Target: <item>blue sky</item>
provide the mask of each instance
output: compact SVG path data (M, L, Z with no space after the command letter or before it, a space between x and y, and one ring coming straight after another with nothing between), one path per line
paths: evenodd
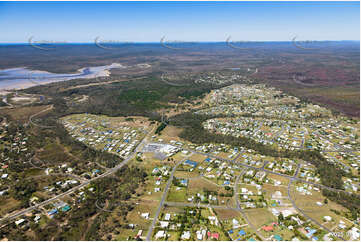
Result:
M26 42L32 35L35 41L93 42L98 35L102 41L113 41L158 42L164 35L168 41L225 41L227 37L232 36L232 41L289 41L297 34L299 40L359 40L360 32L360 7L359 2L222 2L103 2L24 2L0 2L0 43L19 42Z

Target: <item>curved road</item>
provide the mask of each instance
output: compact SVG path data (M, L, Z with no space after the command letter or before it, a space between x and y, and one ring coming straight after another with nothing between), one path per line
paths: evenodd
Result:
M296 205L294 200L292 199L290 191L290 188L293 181L293 179L290 179L288 186L288 197L292 204L295 209L299 212L305 217L310 220L315 224L322 228L330 233L335 234L332 231L318 222L303 212L303 210L301 209ZM338 239L343 240L345 240L341 237L339 237L337 236Z
M53 128L56 126L50 126L40 125L33 122L32 119L33 118L44 112L48 111L52 109L53 109L53 105L50 106L50 107L43 110L37 113L30 116L29 119L29 123L30 123L35 126L42 128Z
M284 174L275 172L262 168L253 167L253 166L246 164L237 162L234 160L225 159L211 154L182 148L184 150L195 153L207 156L216 159L226 162L236 165L240 165L250 169L259 170L268 173L284 177L289 179L291 178L295 180L309 184L325 189L336 192L342 192L350 194L353 194L350 192L348 192L344 190L338 189L333 188L325 186L324 185L308 181L297 177ZM164 144L166 143L156 142L152 142L155 143L160 144Z

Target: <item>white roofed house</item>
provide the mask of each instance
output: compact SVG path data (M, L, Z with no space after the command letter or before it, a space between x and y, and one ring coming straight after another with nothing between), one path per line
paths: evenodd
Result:
M184 231L181 236L182 241L183 240L187 240L190 239L190 235L191 237L190 231Z
M350 240L354 240L358 241L360 237L360 231L357 227L353 227L351 230L347 231L347 233L350 237Z
M164 238L166 235L165 231L163 230L161 230L157 232L155 236L156 239Z
M15 220L15 224L18 226L24 223L25 221L25 219L20 219L16 221Z
M145 213L142 213L141 216L142 217L146 219L149 219L149 212Z
M232 220L233 225L233 229L236 229L240 227L240 226L239 222L235 219Z
M164 220L169 221L171 217L171 214L167 213L166 212L164 219Z
M201 231L197 230L199 231L196 231L196 236L198 240L203 240L203 236Z
M169 222L165 221L160 221L160 227L163 228L167 228L169 226Z

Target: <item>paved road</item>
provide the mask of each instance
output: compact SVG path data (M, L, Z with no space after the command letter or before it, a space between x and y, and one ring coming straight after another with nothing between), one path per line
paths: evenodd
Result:
M329 155L333 158L330 158L335 161L335 162L339 164L348 170L351 171L351 167L344 163L338 160L334 155L330 154L327 155ZM330 152L324 152L327 153L332 153Z
M275 142L275 138L276 140L281 134L282 132L283 134L285 124L283 124L281 130L277 132L273 138L272 137L272 142Z
M288 186L288 198L291 202L294 208L299 212L306 218L310 220L317 225L323 229L329 232L330 233L332 233L332 231L315 220L303 212L303 210L301 209L296 205L294 200L292 199L290 191L291 190L290 188L292 183L292 179L290 179ZM337 236L338 239L343 240L345 240L341 237L339 237Z
M270 161L264 161L264 163L261 168L262 169L264 169L269 162Z
M336 192L342 192L350 194L353 194L350 192L348 192L344 190L332 188L325 186L324 185L312 182L296 177L280 173L275 172L265 169L261 167L261 168L254 167L250 165L242 163L236 162L236 161L223 158L207 153L205 153L188 149L181 148L184 150L195 153L203 155L216 159L230 163L236 165L240 165L250 169L253 169L263 171L267 173L268 173L280 176L287 178L292 178L301 182L316 186L320 188L330 190ZM165 144L163 143L159 143L158 141L158 144Z
M169 206L176 207L194 207L201 208L199 207L206 208L223 209L229 209L238 211L238 209L233 207L223 206L219 205L203 204L199 203L195 203L177 202L169 202L165 201L167 202L163 203Z
M305 131L304 136L302 138L302 142L299 148L302 149L304 149L305 139L305 135L308 135L309 133L307 128L303 126L302 127Z
M89 184L93 181L97 180L112 174L128 163L135 155L143 145L147 142L146 136L137 146L136 148L128 157L115 167L108 170L104 173L96 177L84 182L77 186L72 188L65 192L43 202L36 205L14 213L0 219L0 223L1 222L6 219L13 219L52 202L62 197L70 194ZM310 184L321 188L330 190L338 192L345 192L350 194L352 193L346 191L327 187L323 185L307 181L296 177L298 173L299 167L298 167L294 176L290 176L267 170L263 168L257 168L246 164L240 163L235 162L235 159L231 160L224 159L213 155L192 150L187 150L192 153L196 153L208 156L216 159L243 166L247 168L252 169L261 170L265 172L281 176L288 178L292 181L296 180L302 182ZM176 164L172 171L171 175L164 192L156 214L150 227L147 236L147 240L150 240L151 234L159 216L160 211L163 206L165 202L166 197L173 178L174 173L177 167L183 160ZM291 202L292 201L290 197Z
M129 162L133 157L133 155L132 155L117 166L102 174L97 177L96 177L84 182L81 184L77 186L72 188L65 192L47 200L36 205L14 213L4 218L0 218L0 222L4 220L5 218L9 219L13 219L17 217L25 214L37 208L41 207L50 203L62 197L70 194L82 188L91 183L91 182L96 180L107 176L114 173L119 169Z
M344 152L346 153L359 152L360 150L343 149L339 149L335 150L320 150L323 152ZM304 149L307 150L311 150L311 148L309 149Z
M8 103L7 98L6 94L5 96L4 94L2 101L9 106L0 107L3 108L14 108L14 106L10 103Z
M53 109L53 105L50 106L50 107L39 112L30 116L29 119L29 123L30 123L35 126L42 128L53 128L56 126L50 126L40 125L33 122L32 119L42 113L50 110Z
M246 167L237 177L235 182L234 191L234 195L238 211L240 212L247 222L251 229L253 229L259 238L260 238L264 241L266 240L257 230L257 228L252 224L248 218L247 214L245 212L241 207L240 205L239 196L237 191L238 191L239 180L244 174L247 170Z
M241 153L240 151L234 159L232 159L232 162L234 162L240 157L243 152L244 154L244 151L241 151Z
M293 179L297 178L297 176L299 172L301 165L302 164L297 164L297 166L296 171L291 179L293 180Z
M174 175L175 172L177 168L185 159L183 159L177 163L173 168L163 193L162 197L155 215L153 220L148 230L146 238L147 241L151 240L152 232L156 224L161 210L164 204L165 200L167 196L168 191L172 183L172 182Z
M10 219L11 220L15 218L23 215L30 212L35 209L41 207L50 203L62 197L70 194L88 185L93 181L97 180L112 174L114 173L125 165L132 159L133 159L135 155L143 144L147 141L146 136L137 146L133 152L124 160L119 164L113 168L112 168L100 175L82 183L80 185L76 186L61 194L57 195L56 196L31 207L13 213L7 216L0 219L0 223L6 219Z

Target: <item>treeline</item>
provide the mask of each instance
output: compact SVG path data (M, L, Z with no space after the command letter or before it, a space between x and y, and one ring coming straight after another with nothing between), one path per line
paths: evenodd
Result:
M24 134L26 130L26 129L21 123L11 122L10 122L8 126L3 128L5 132L6 130L7 134L8 135L6 135L0 139L0 153L2 153L4 157L8 157L11 162L8 163L10 171L15 172L15 174L21 173L23 171L28 167L29 167L28 162L29 158L31 157L32 153L31 151L27 152L16 152L19 150L15 147L11 147L11 143L12 144L17 142L13 139L19 134ZM31 145L28 141L27 147ZM9 117L6 118L9 120Z
M54 104L56 111L56 115L63 116L73 113L86 112L94 114L102 114L110 116L125 116L140 115L150 117L154 116L154 110L168 107L168 103L182 103L185 98L189 99L199 97L207 93L216 87L221 87L208 84L201 85L189 83L191 85L179 86L174 86L161 81L159 73L154 73L144 78L136 79L130 81L116 82L110 84L104 85L89 86L75 89L64 89L64 87L69 87L75 84L77 85L82 83L81 79L71 81L54 83L46 85L37 86L26 90L27 93L48 94L47 104ZM76 96L83 95L89 96L87 101L79 103L75 102L67 101L63 98L72 98ZM120 77L114 76L110 79L119 79ZM90 80L82 80L86 83Z
M222 117L222 115L215 116L203 115L197 115L190 112L178 115L172 118L172 123L170 124L183 128L183 129L179 136L184 139L188 140L193 143L199 144L208 143L222 143L238 147L243 147L254 150L263 155L293 159L300 159L309 162L315 166L321 179L321 183L326 186L337 189L343 189L343 184L342 177L350 175L335 165L328 162L317 150L300 150L294 151L274 148L274 147L257 142L250 138L246 137L235 137L227 135L212 133L203 128L202 123L207 120L213 118ZM328 192L323 194L330 199L350 209L353 214L359 214L360 206L360 200L358 196L344 196L345 193Z
M349 209L351 214L352 219L357 220L357 219L360 215L360 198L359 196L355 194L345 193L341 193L323 189L322 194L327 197L332 201L336 202L340 204L344 207Z
M24 208L29 206L29 200L32 195L37 189L38 183L33 179L24 179L20 182L16 182L10 186L10 193L15 200L21 201L21 207Z
M80 160L84 161L89 161L99 163L109 168L113 167L120 163L123 159L116 155L89 147L83 143L72 138L64 127L60 124L56 122L51 122L52 128L35 128L28 132L33 132L37 133L33 135L29 135L30 141L34 147L39 149L44 147L48 147L47 145L55 142L56 139L60 139L59 140L60 145L66 147L70 148L69 152L77 159L72 162L75 162L74 165L82 165L76 162ZM57 160L60 162L65 159L69 159L67 154L63 152L59 155L57 151L56 161ZM50 156L52 154L47 154ZM43 119L47 119L46 117Z
M130 199L138 187L144 183L146 175L144 171L136 167L132 167L124 166L112 176L105 177L92 182L90 186L95 189L94 193L87 192L86 196L87 198L77 207L73 209L68 219L68 223L61 228L55 240L103 240L103 235L114 232L116 228L109 228L110 224L105 225L107 220L112 217L110 212L102 211L99 207L107 210L108 211L115 211L119 219L126 219L128 212L135 208L133 204L124 202ZM89 219L94 216L94 220L89 220ZM88 221L92 223L90 224L83 222Z
M75 199L75 204L72 208L71 212L63 212L59 210L52 219L46 221L46 224L36 223L30 218L28 224L22 227L16 226L15 223L8 223L0 228L0 234L1 238L7 238L10 240L37 240L46 241L55 240L59 241L70 240L103 240L106 234L119 233L120 226L128 225L126 218L129 212L134 208L134 204L128 201L133 194L135 194L138 187L143 185L147 175L143 168L124 166L113 175L95 181L90 184L96 191L90 192L87 188L85 191L84 199ZM32 193L34 181L30 181L23 184L16 185L16 191L23 196L27 197ZM117 219L121 222L113 223L106 222L116 217L109 212L105 212L99 209L96 205L97 200L100 204L103 201L108 201L109 206L105 209L113 210ZM111 238L106 239L111 241Z
M155 134L159 134L160 136L161 132L162 131L163 131L167 125L166 124L162 122L157 128L155 132Z

